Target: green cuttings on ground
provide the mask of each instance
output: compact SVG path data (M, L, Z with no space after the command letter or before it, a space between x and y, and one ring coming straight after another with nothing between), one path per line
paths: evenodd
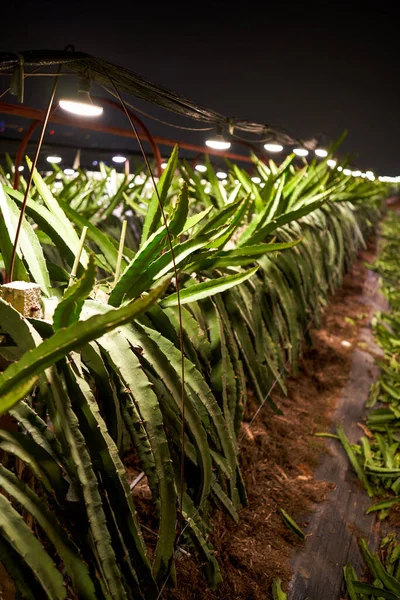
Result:
M366 433L357 444L350 444L341 428L338 428L338 433L355 471L369 494L374 500L366 514L376 513L381 521L390 515L391 508L400 502L400 262L400 215L390 212L382 225L382 238L379 256L370 267L380 275L381 289L390 304L390 311L376 313L372 322L376 340L383 352L383 358L377 360L381 373L378 381L372 384L366 404L370 409L366 422ZM345 570L345 578L351 600L358 600L369 596L394 600L400 597L400 547L395 534L391 534L382 541L380 556L371 553L365 540L360 540L360 548L368 568L368 576L373 580L371 584L357 582L354 571L349 565Z

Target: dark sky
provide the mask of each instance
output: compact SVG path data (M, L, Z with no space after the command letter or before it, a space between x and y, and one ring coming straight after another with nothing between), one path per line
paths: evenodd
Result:
M341 150L355 155L354 164L361 169L373 169L379 174L400 175L399 152L400 112L400 80L399 73L400 45L396 12L391 3L375 2L375 10L364 3L308 2L240 3L240 9L231 3L219 2L141 2L116 2L39 1L22 4L17 2L2 8L0 50L17 51L25 49L61 49L71 42L76 48L128 68L193 100L229 116L236 116L283 127L295 136L306 138L321 133L334 140L347 128L348 136ZM203 143L204 134L182 134L179 130L162 128L156 122L146 121L153 133ZM134 147L134 142L112 141L118 145ZM92 144L101 144L105 141L100 137L91 139ZM8 96L4 100L15 101Z

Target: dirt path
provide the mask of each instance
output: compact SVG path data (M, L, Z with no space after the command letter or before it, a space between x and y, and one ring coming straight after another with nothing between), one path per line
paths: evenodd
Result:
M299 550L291 562L293 573L289 588L289 600L319 600L323 598L338 600L346 595L343 580L343 566L349 561L359 573L363 571L363 562L357 544L358 535L368 538L371 548L377 547L385 525L365 513L371 502L366 492L362 489L346 455L340 443L334 440L325 440L330 456L324 455L315 473L315 479L331 481L335 484L335 490L329 494L327 501L316 507L307 530L307 541L303 549ZM333 416L332 433L336 424L342 425L347 436L351 442L357 442L363 433L360 426L367 412L364 406L372 379L376 380L380 373L374 361L374 355L380 354L379 348L375 345L372 330L368 327L362 327L359 331L360 343L354 347L351 356L352 364L348 382L343 389ZM370 317L379 309L384 310L388 307L385 300L379 292L378 278L375 273L369 271L361 298Z

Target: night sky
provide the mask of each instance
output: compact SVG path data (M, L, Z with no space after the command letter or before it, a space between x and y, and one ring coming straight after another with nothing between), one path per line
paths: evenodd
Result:
M204 2L139 3L108 2L106 10L100 3L79 1L14 3L2 8L0 50L15 52L26 49L62 49L71 42L75 48L118 64L219 112L281 127L296 137L309 138L319 133L334 141L346 128L349 135L341 150L354 156L354 166L363 170L371 169L382 175L399 175L400 92L398 23L392 10L384 7L392 3L377 3L375 11L364 4L331 2L287 2L263 3L260 10L257 3L243 2L239 12L232 3ZM144 119L153 133L202 144L206 134L184 132ZM135 142L92 134L86 141L87 145L135 149ZM37 81L26 84L26 103L43 108L47 97ZM120 117L109 111L101 118L112 124L125 126ZM147 104L148 111L176 122L177 118ZM78 144L81 133L77 132L72 141ZM2 99L14 103L16 99L9 95ZM233 146L232 151L243 152L242 148ZM3 90L7 80L1 80Z

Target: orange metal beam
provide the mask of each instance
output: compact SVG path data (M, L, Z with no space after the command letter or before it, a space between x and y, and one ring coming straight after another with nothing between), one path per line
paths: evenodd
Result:
M136 138L132 130L104 125L98 122L82 120L56 112L50 117L50 121L57 124L106 133L126 138ZM213 155L236 161L240 161L252 163L252 159L248 156L222 151L215 150L173 139L159 136L152 136L156 143L165 146L174 146L177 144L180 148L193 151L197 153ZM0 114L9 114L29 119L42 121L44 117L44 111L35 108L19 105L12 104L0 101ZM138 134L142 140L147 141L147 135L142 132Z

